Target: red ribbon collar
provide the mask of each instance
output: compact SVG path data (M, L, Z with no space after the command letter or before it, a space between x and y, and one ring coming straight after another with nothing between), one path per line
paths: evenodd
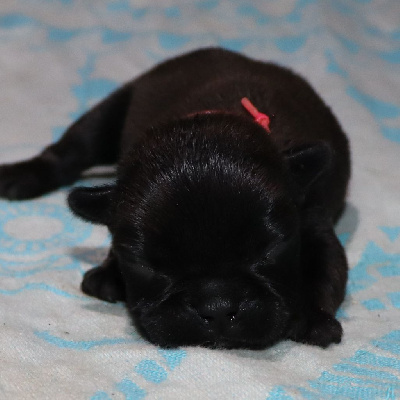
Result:
M247 112L251 114L255 121L257 123L264 128L269 135L271 133L270 128L270 120L269 116L265 114L260 112L251 102L248 98L244 97L240 100L242 105L246 110ZM224 112L225 111L213 110L205 110L203 111L197 112L189 114L188 117L200 114L212 114Z

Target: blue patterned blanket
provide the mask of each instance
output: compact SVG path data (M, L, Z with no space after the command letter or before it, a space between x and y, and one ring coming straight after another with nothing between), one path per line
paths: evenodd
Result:
M0 201L0 399L7 399L225 399L280 400L303 399L400 399L400 13L399 0L192 0L145 1L141 0L2 0L0 6L0 163L14 161L31 156L51 141L58 139L65 127L101 98L120 84L167 57L202 46L218 45L289 66L307 77L333 109L350 138L353 152L353 173L346 211L336 230L346 248L351 268L347 299L338 313L345 332L342 344L324 350L286 341L264 351L215 351L198 348L162 350L144 342L130 324L123 306L109 304L84 296L79 289L82 274L105 256L109 238L106 230L83 223L71 215L65 204L66 189L33 201L19 202ZM100 183L105 179L91 174L84 183Z

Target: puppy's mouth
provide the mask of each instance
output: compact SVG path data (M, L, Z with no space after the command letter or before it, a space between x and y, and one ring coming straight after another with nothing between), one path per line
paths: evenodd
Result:
M207 329L207 326L204 327L206 331L207 339L198 344L203 347L222 350L223 349L242 349L257 350L264 349L271 346L282 338L283 331L279 327L275 327L275 329L271 329L271 327L265 327L265 331L259 335L253 335L250 328L243 323L238 326L225 327L218 329Z
M261 350L271 346L276 342L265 343L267 342L252 342L244 340L232 340L231 338L227 338L222 336L215 340L208 340L203 342L199 344L199 346L217 350L227 350L238 349L257 350Z

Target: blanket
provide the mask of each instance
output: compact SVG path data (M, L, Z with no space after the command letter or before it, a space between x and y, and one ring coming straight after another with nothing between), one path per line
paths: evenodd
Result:
M122 304L109 304L84 295L79 287L84 272L101 262L105 256L110 239L106 229L85 223L72 216L66 205L67 188L31 201L10 202L0 199L0 399L83 399L100 400L123 399L250 399L254 400L331 399L400 399L400 40L400 4L398 0L170 0L156 1L134 0L2 0L0 6L0 163L12 162L32 156L49 143L58 139L69 124L119 85L166 58L203 46L220 46L290 67L308 79L337 115L351 142L353 171L345 212L336 229L349 257L350 273L346 299L338 314L344 329L343 343L325 349L284 341L266 350L214 350L199 348L160 349L143 340L132 325ZM112 171L94 169L77 184L98 184L112 180Z

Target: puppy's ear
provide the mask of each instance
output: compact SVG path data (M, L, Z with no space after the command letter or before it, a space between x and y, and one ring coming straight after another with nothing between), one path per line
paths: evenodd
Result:
M74 214L75 214L83 219L96 224L109 225L111 221L112 215L111 211L114 197L114 185L107 185L109 186L89 187L80 187L72 190L68 197L68 204Z
M291 175L301 191L305 191L329 166L332 160L332 150L327 144L320 142L318 143L304 145L292 148L284 152L284 156L288 165Z

